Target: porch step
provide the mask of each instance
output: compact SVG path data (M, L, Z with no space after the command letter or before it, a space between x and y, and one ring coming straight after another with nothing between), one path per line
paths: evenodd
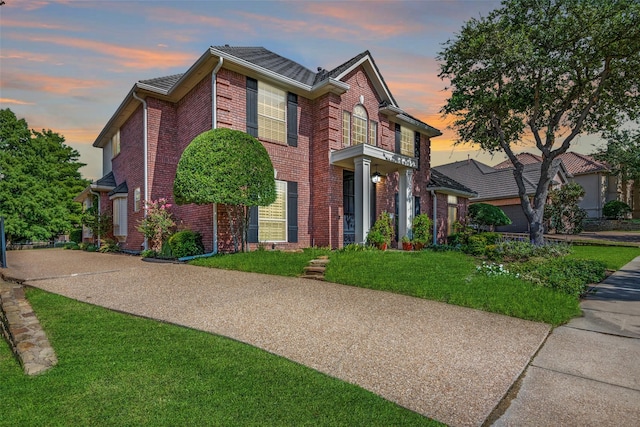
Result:
M319 280L324 280L324 275L326 268L327 263L328 265L329 260L327 256L322 256L317 259L311 260L308 266L304 267L304 274L299 277L303 278Z

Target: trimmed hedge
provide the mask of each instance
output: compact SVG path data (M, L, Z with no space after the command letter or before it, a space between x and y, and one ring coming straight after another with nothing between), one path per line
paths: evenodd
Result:
M199 255L204 253L204 248L201 234L190 230L184 230L176 233L171 236L168 241L173 257L180 258L190 256Z

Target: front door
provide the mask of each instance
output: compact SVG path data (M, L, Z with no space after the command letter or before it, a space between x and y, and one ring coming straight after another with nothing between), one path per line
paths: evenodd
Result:
M345 170L343 172L343 245L345 246L355 242L355 185L354 172Z

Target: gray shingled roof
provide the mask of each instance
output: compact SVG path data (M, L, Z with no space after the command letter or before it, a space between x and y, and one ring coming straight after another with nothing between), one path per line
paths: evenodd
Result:
M316 73L296 62L281 56L263 47L243 47L221 46L213 46L213 49L226 53L281 75L292 79L304 84L312 86L316 78Z
M453 192L460 193L475 193L474 191L462 184L454 180L440 172L432 168L431 171L429 183L427 184L427 188L440 188L449 189Z
M518 197L518 188L513 173L513 169L496 169L475 160L465 160L431 168L449 177L474 191L478 195L473 200L481 200L500 199ZM536 164L524 165L523 176L527 194L533 194L540 176L540 166Z
M226 46L211 46L212 49L234 57L309 86L313 85L329 78L335 78L359 62L362 58L369 56L374 67L387 90L394 104L397 104L369 51L367 50L359 54L340 65L329 71L322 69L317 73L296 62L281 56L263 47L241 47L224 45ZM183 73L139 81L139 83L167 94L185 74ZM403 111L404 115L417 123L437 131L436 129Z
M109 172L108 174L97 180L95 184L100 187L116 187L116 183L115 178L113 172Z
M126 181L124 181L107 194L110 196L112 196L116 194L127 194L128 192L128 187Z

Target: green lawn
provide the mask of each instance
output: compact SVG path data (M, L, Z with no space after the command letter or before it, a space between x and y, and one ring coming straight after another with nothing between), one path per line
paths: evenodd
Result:
M59 365L37 377L25 376L4 341L0 339L0 426L61 426L84 425L101 426L124 425L174 426L201 425L270 425L289 426L316 425L339 426L440 425L435 422L378 397L372 393L253 347L207 333L117 313L37 290L29 290L27 295L58 355Z
M580 246L573 246L572 252L569 256L570 258L579 259L588 259L602 261L606 264L608 269L617 270L636 257L640 256L640 248L634 247L626 247Z
M392 292L474 308L526 319L559 325L580 314L579 301L575 298L510 277L491 277L475 274L477 259L458 252L440 252L422 251L418 252L386 251L345 252L314 249L298 253L261 251L239 254L215 256L191 261L197 265L290 276L300 275L304 266L318 254L329 254L331 261L328 266L325 277L328 281L344 284Z

